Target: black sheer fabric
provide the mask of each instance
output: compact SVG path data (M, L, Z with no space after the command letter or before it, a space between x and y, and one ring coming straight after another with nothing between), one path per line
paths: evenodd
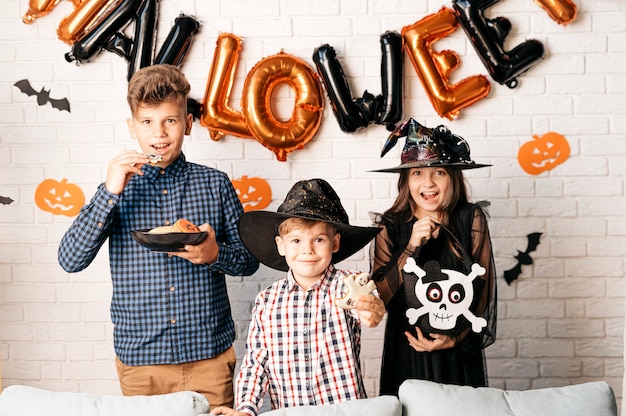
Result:
M438 236L429 240L424 246L413 252L406 249L416 217L411 222L399 223L379 215L379 224L383 229L376 237L372 255L372 276L387 307L387 320L381 371L380 394L397 395L399 385L406 379L422 379L451 384L476 386L488 386L487 372L483 349L495 341L496 329L496 276L486 215L479 204L464 203L452 211L450 223L446 228L457 237L452 239L447 232L440 232ZM466 263L460 258L462 250L453 249L456 239L470 256L472 262L477 262L486 269L486 273L476 279L484 279L478 287L482 288L481 294L476 293L473 313L486 319L487 325L481 333L474 333L469 328L460 333L460 341L454 348L431 352L417 352L409 344L404 333L408 331L415 336L415 330L406 317L407 304L403 284L402 269L408 257L415 257L419 266L430 260L436 260L444 268L468 272Z

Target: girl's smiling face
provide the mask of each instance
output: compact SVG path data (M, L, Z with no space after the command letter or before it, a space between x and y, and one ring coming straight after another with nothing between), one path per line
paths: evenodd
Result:
M435 218L439 218L444 206L449 202L451 189L451 180L447 170L442 167L427 167L423 168L411 168L409 174L408 185L410 194L417 207L416 212L413 214L418 218L422 218L426 216L431 216Z

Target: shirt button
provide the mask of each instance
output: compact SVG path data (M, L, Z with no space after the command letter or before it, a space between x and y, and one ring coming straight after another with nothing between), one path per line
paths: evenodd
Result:
M170 225L170 221L168 220L167 220L163 223L166 225Z
M309 359L309 354L305 354L305 361L308 361Z
M172 318L170 322L172 323L170 324L176 324L176 319Z
M162 175L166 174L165 173L165 170L161 170L159 173Z
M102 227L103 225L103 223L101 222L99 222L97 223L98 227Z
M168 194L168 190L165 189L162 191L163 195L167 195Z
M170 289L171 292L174 292L175 291L175 287L173 286L171 286Z
M303 330L303 334L306 335L308 334L308 329L306 328Z
M110 205L114 204L113 203L113 200L110 199L106 202Z

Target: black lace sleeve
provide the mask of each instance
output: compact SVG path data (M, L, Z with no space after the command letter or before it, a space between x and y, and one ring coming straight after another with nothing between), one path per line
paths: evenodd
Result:
M473 213L473 218L471 228L471 254L474 262L478 263L486 269L486 273L481 277L486 281L483 290L476 307L476 313L481 315L487 321L487 325L482 334L482 347L484 348L490 345L495 341L496 333L497 296L496 285L496 272L486 214L482 205L476 204Z
M413 251L409 251L406 247L410 237L410 232L412 229L412 223L398 224L390 221L381 215L377 215L374 219L374 224L382 228L381 232L377 235L371 247L370 259L372 274L372 278L376 283L379 292L383 301L387 305L402 285L402 269L408 257L413 256Z

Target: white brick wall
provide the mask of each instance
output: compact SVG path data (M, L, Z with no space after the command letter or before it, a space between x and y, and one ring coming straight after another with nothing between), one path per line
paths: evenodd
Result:
M474 198L492 201L490 224L499 275L498 341L487 350L491 386L521 390L606 379L622 398L626 237L626 12L620 0L576 0L578 19L568 26L557 25L533 0L507 0L487 10L488 17L506 16L514 25L505 45L508 50L527 39L539 39L547 49L545 58L520 78L518 88L511 90L492 81L489 97L463 110L454 122L437 116L408 57L404 57L404 118L411 116L428 125L445 124L469 141L474 159L494 164L492 168L467 172ZM87 199L105 176L108 160L122 149L136 147L127 135L125 94L127 65L119 56L105 52L79 67L63 59L70 47L57 38L56 28L73 7L71 0L61 0L51 13L28 26L21 21L29 1L0 0L0 195L13 198L13 204L0 206L0 357L3 385L23 384L52 389L118 394L108 307L111 290L105 249L86 271L69 276L56 263L56 245L73 219L44 213L34 204L33 191L44 178L65 178L81 186ZM245 75L260 59L283 50L312 64L313 49L328 42L336 51L356 98L366 89L375 95L380 93L380 34L415 23L451 2L390 0L348 1L229 0L225 1L161 0L157 50L179 12L194 16L203 23L182 66L192 85L192 98L202 100L218 34L231 32L243 41L231 103L238 110ZM275 198L269 209L275 209L295 180L320 176L330 181L341 196L354 224L368 225L368 211L382 211L394 201L396 176L367 171L397 163L400 145L381 161L378 156L388 131L376 124L356 133L342 133L326 99L321 127L313 141L281 163L257 141L228 136L216 143L197 121L184 149L189 159L225 170L231 177L258 176L270 181ZM551 130L564 135L571 145L571 158L553 170L537 176L527 175L517 163L517 150L524 143ZM231 278L229 288L238 333L237 352L241 357L251 302L256 292L279 276L263 267L251 278ZM461 28L435 44L435 49L453 49L461 58L461 67L450 76L455 82L468 76L487 73ZM364 329L363 360L369 394L376 395L383 328ZM36 104L12 85L23 77L52 90L52 96L70 98L71 114ZM509 287L502 277L530 232L543 232L532 266L524 266L521 277ZM367 254L364 250L341 266L368 270ZM289 103L288 89L282 96Z

